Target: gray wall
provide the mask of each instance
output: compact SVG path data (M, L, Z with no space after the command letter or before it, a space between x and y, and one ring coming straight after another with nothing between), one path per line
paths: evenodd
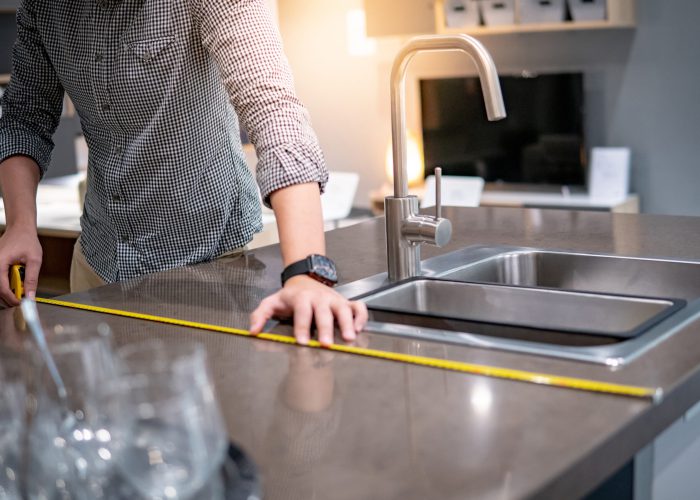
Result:
M693 0L638 0L638 25L625 65L612 67L606 70L601 78L605 106L600 111L592 113L591 120L606 124L605 139L609 145L629 145L633 151L633 188L642 195L643 211L667 214L700 215L700 158L698 149L700 145L700 32L697 24L700 19L700 2Z

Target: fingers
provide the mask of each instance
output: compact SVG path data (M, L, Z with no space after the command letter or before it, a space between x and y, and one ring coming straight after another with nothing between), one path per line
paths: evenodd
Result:
M332 309L339 327L342 338L348 342L355 340L356 336L356 331L353 319L353 310L352 303L343 301L336 304Z
M28 259L25 265L25 273L24 282L25 296L30 299L35 299L38 284L38 280L42 259L31 258L33 259Z
M334 338L334 323L333 312L329 303L320 303L314 307L314 313L319 342L323 345L332 345Z
M303 345L307 345L310 338L310 332L313 315L313 309L311 301L302 299L295 304L294 311L294 336L299 343Z
M12 307L19 305L19 302L10 288L9 279L9 273L10 263L6 261L0 262L0 297L7 305Z
M250 333L254 335L261 333L267 321L279 311L283 309L283 304L279 298L278 294L275 294L264 299L260 304L256 310L251 313L250 318Z
M368 312L365 303L359 301L349 302L353 311L354 317L354 323L355 331L358 333L362 331L366 325L368 320Z
M11 290L9 282L9 268L14 264L20 263L25 265L24 288L27 298L35 298L39 272L42 260L42 249L35 230L22 228L14 230L8 229L0 238L0 298L9 305L14 306L19 305L19 301Z
M268 320L274 316L294 316L294 336L298 343L306 346L311 338L311 325L315 322L318 340L324 346L332 345L334 341L334 328L337 323L342 339L347 342L353 342L357 337L357 333L361 331L367 323L368 315L366 307L362 302L350 302L333 290L317 284L312 284L305 289L298 287L284 289L263 300L258 307L250 316L250 333L255 335L260 333Z

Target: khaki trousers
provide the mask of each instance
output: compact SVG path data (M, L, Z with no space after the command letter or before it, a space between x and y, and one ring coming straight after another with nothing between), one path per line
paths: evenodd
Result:
M82 251L79 237L74 246L71 264L70 275L70 287L71 293L75 293L105 285L106 283L91 267L87 262ZM232 250L221 255L216 259L241 256L246 249L245 247Z
M105 285L106 283L91 267L87 262L83 254L79 237L74 246L71 264L70 275L70 287L71 293L75 293Z

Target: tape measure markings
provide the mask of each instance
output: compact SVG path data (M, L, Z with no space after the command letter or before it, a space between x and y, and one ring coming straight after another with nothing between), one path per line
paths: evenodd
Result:
M662 389L603 382L580 378L556 375L485 365L378 350L342 344L323 345L317 341L311 339L305 347L325 349L368 357L471 374L548 386L572 389L583 391L650 399L657 403L662 397ZM153 322L234 335L250 337L292 345L301 345L291 336L269 333L254 335L247 330L140 313L52 299L36 298L38 303Z

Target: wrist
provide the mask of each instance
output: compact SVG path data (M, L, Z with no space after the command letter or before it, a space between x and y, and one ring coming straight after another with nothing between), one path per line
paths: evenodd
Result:
M303 274L304 275L300 275L294 276L288 279L284 282L282 286L285 287L288 285L292 285L293 286L298 284L311 283L322 284L307 275Z
M17 220L7 221L6 226L5 232L16 233L23 233L32 235L37 236L37 225L35 220L29 219L21 219Z

